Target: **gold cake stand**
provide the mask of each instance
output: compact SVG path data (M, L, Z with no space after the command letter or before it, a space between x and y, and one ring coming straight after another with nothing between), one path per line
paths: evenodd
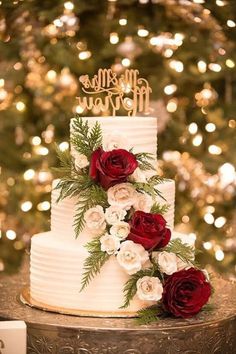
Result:
M27 298L27 289L23 294L20 302L19 295L22 288L26 288L29 283L27 267L16 276L5 276L0 279L0 320L18 319L26 322L28 339L27 346L27 354L179 354L236 354L236 283L216 277L213 282L215 289L213 300L215 308L212 312L201 312L194 318L188 320L168 318L159 321L158 323L146 326L137 326L133 318L110 318L74 316L39 310L37 305L30 304L31 299ZM30 307L21 302L29 302ZM16 354L17 354L17 342L16 344Z

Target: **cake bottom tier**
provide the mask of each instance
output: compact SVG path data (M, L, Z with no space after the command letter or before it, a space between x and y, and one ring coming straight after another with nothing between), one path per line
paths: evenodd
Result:
M81 283L84 270L84 262L88 255L87 250L81 246L81 243L69 237L67 242L56 237L57 236L51 231L35 235L32 239L31 244L30 269L30 297L44 306L48 305L61 312L73 312L77 313L80 311L83 315L94 316L114 317L118 316L123 317L134 316L138 310L144 307L152 305L152 302L141 301L135 296L131 302L129 307L125 309L120 308L124 302L124 296L123 289L125 284L129 277L117 262L115 256L111 256L103 266L100 273L93 278L88 286L81 291ZM195 244L188 235L184 235L174 231L171 238L187 238L183 242Z
M100 273L96 276L84 290L80 291L82 278L84 261L88 254L85 248L75 242L66 242L55 237L52 232L46 232L33 236L31 246L30 279L30 294L33 299L43 304L57 307L60 311L64 309L87 311L89 315L102 315L106 316L119 315L133 315L141 308L148 304L135 298L127 309L119 309L124 302L123 289L125 282L130 278L119 265L116 260L115 256L111 256L102 268Z

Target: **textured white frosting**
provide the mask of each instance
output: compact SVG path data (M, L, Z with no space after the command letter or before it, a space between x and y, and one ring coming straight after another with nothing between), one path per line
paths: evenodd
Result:
M95 313L102 312L107 312L111 315L117 313L123 314L127 313L131 313L135 314L140 308L150 305L150 302L146 303L135 297L127 309L118 309L124 302L123 294L123 286L129 277L119 265L114 256L110 257L101 270L101 273L94 278L86 289L80 292L81 277L83 272L83 262L87 255L86 249L82 247L79 240L73 242L71 238L67 242L58 238L51 232L47 232L36 235L32 238L31 249L30 276L31 295L33 299L52 306L73 309L89 311ZM172 232L172 238L178 237L184 239L189 236L178 233Z
M114 256L111 256L102 268L100 274L93 279L87 288L80 292L83 269L83 263L88 254L85 248L81 247L79 239L73 242L71 238L67 241L59 239L51 232L47 232L36 235L32 238L31 249L30 276L30 280L31 294L32 298L45 304L64 308L98 312L120 313L135 312L147 304L137 298L133 300L129 308L120 310L119 307L124 303L123 290L123 286L129 277L119 265Z
M151 117L136 117L118 116L116 117L83 117L83 120L87 120L89 127L93 127L97 121L100 125L104 136L113 133L118 133L122 135L126 140L130 148L132 146L135 153L142 152L148 152L154 155L155 159L157 154L157 118ZM73 131L72 126L73 120L72 118L70 128L71 134Z
M100 274L96 276L85 290L80 292L84 261L88 254L84 246L94 236L85 228L76 240L73 225L73 219L76 208L76 198L68 198L56 203L60 190L53 189L52 194L51 217L51 231L36 235L32 238L31 249L30 280L31 296L36 300L49 305L71 309L86 310L94 312L109 312L110 314L120 312L124 314L128 312L135 312L147 304L136 298L132 301L131 306L125 310L119 309L123 302L123 286L129 277L119 265L113 255L103 267ZM97 120L101 126L104 135L118 132L124 136L129 146L134 148L134 152L151 152L156 158L157 140L157 123L156 118L144 117L90 117L86 118L91 128ZM170 208L164 216L169 227L173 230L174 219L175 182L167 180L163 183L158 185L158 189L165 199L156 198L160 204L170 203ZM57 183L57 179L53 183L53 188Z

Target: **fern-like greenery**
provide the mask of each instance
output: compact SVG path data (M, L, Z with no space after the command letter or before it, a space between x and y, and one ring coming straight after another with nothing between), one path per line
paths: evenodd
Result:
M138 162L139 166L140 169L144 171L147 170L155 170L155 169L153 165L150 161L154 160L154 158L152 154L148 153L136 153L135 156Z
M156 213L163 215L164 214L169 210L170 206L169 204L164 204L162 205L156 202L157 203L154 203L152 207L150 212L155 214Z
M73 224L75 232L77 238L81 231L83 230L85 222L84 219L84 215L87 210L97 205L99 205L105 208L109 206L107 200L107 195L105 191L99 186L95 184L91 184L88 188L80 189L79 198L76 204L76 211L74 217L74 224Z
M169 180L163 177L158 175L153 175L155 176L150 177L148 181L148 183L149 183L155 186L155 185L163 183L167 181L169 181Z
M157 188L157 185L164 182L165 179L157 175L155 175L148 179L148 180L146 183L142 182L134 182L133 185L135 189L139 192L146 193L150 195L154 200L156 196L157 196L161 197L164 201L165 199Z
M55 189L60 189L60 193L57 201L59 201L67 197L71 198L72 197L79 195L81 195L84 190L88 190L94 186L95 186L95 184L93 180L85 173L80 172L82 173L73 176L67 177L62 177L56 186Z
M125 283L125 285L123 289L124 297L124 304L119 308L123 309L128 307L131 301L135 295L137 291L137 281L141 278L145 276L153 276L155 271L154 268L148 268L150 269L145 269L141 270L130 276L129 280Z
M81 288L80 291L81 291L88 286L91 280L98 274L99 274L102 267L109 258L110 256L105 252L101 251L101 248L100 237L99 237L86 244L85 248L86 247L89 253L89 255L86 259L84 263L84 271L81 284Z
M61 151L57 144L55 144L55 147L56 153L58 157L60 165L60 167L56 168L54 167L53 169L54 171L64 175L65 176L70 176L71 174L71 169L72 171L74 167L74 163L70 153L70 150L68 149L64 150L66 151Z
M142 309L137 312L138 317L135 319L138 325L146 325L155 322L157 322L161 319L157 316L159 316L160 306L156 305L155 305L145 308Z
M196 267L198 267L198 265L196 261L194 259L195 253L196 253L194 248L182 242L180 239L176 238L176 239L170 241L167 246L164 247L163 250L169 252L175 253L181 260L192 265Z
M72 122L72 127L73 131L72 135L71 142L73 146L78 153L83 154L89 159L90 159L92 152L101 146L102 146L102 131L99 123L97 121L95 124L90 130L89 128L87 119L83 121L80 117L76 117Z

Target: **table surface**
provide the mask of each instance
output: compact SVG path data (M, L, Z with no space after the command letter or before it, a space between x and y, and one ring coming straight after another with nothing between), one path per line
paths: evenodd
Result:
M195 327L204 325L217 323L232 318L236 318L236 282L226 280L218 276L213 276L213 284L215 291L212 301L214 305L214 310L210 311L203 311L193 318L189 319L183 319L165 318L156 323L148 325L138 326L132 318L102 318L80 317L69 315L65 315L38 310L22 304L19 299L19 295L21 291L25 286L29 285L28 267L26 264L19 274L11 276L1 276L0 281L0 318L5 319L16 319L23 320L29 324L42 324L45 326L53 326L71 328L80 328L84 330L96 329L98 331L109 330L121 330L130 331L139 329L145 331L155 331L169 329L176 329L188 327Z

